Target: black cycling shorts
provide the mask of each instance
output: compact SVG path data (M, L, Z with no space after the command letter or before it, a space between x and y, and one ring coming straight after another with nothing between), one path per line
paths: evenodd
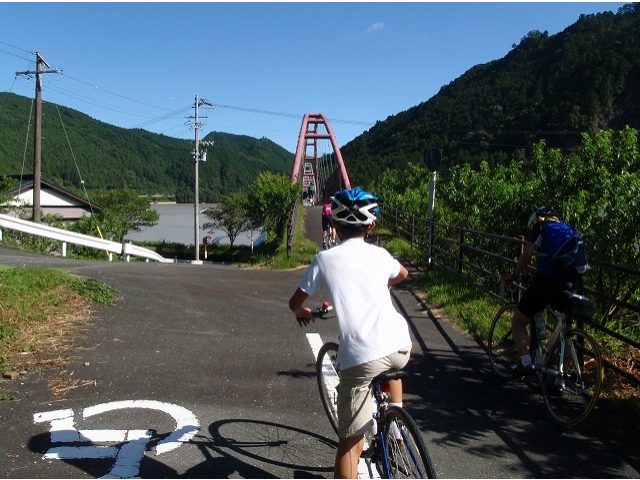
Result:
M541 274L535 274L530 284L524 293L517 307L519 311L528 317L532 317L535 313L543 311L549 303L553 309L563 312L567 303L567 299L564 292L567 288L567 280L556 276Z
M329 229L329 228L331 225L332 216L328 215L323 215L322 218L322 229L325 230Z

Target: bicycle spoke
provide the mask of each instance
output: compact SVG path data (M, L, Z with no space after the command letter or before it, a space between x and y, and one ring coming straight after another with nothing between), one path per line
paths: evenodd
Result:
M395 407L390 407L385 413L383 431L386 461L388 469L388 478L435 478L435 472L422 435L414 421L405 410Z
M574 329L566 339L563 353L560 339L552 346L545 367L557 373L546 373L543 377L543 395L546 406L553 420L557 423L564 426L574 426L582 422L588 416L595 406L601 390L603 379L603 363L595 340L585 332Z

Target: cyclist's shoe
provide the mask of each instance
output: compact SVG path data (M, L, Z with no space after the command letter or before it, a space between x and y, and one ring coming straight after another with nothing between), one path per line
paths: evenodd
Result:
M545 389L547 394L552 397L562 397L565 386L564 380L557 378L549 377L546 381Z
M516 378L520 378L528 376L532 376L536 374L535 366L532 364L525 366L521 364L523 363L518 363L512 371L512 377Z

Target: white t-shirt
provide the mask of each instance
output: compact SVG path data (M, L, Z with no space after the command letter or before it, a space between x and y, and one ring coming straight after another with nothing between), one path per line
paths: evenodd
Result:
M412 344L406 319L394 308L387 284L389 279L397 276L400 271L400 263L383 248L369 244L360 238L353 238L340 243L337 247L319 252L314 258L298 287L310 296L323 289L327 292L336 312L340 331L340 347L338 353L338 362L343 369L362 364L386 356Z

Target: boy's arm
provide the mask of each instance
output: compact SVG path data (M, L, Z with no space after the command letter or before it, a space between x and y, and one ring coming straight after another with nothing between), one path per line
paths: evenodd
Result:
M301 327L305 326L312 322L315 322L315 319L312 314L311 309L303 306L304 302L308 298L308 294L299 288L298 287L289 301L289 306L290 310L294 313L298 322Z
M406 279L408 275L408 270L402 265L400 265L400 271L396 277L392 278L389 279L388 284L388 288L390 288Z
M521 255L518 260L513 274L515 278L519 278L531 261L531 259L537 247L537 246L534 242L528 241L525 246Z

